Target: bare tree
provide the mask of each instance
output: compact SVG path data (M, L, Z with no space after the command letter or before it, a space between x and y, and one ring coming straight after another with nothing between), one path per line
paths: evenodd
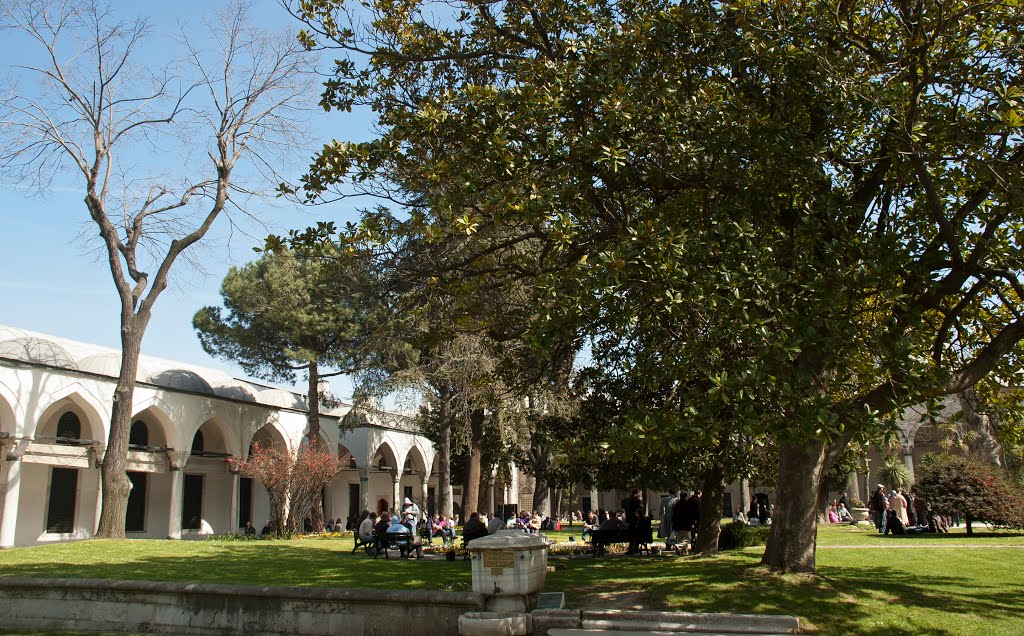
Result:
M119 20L97 1L45 0L4 1L0 14L6 36L19 36L31 42L24 55L41 54L36 62L12 67L18 81L36 80L34 88L13 90L0 104L0 170L40 190L70 173L83 190L88 217L96 230L120 300L121 365L115 391L108 440L102 466L103 501L97 537L123 538L127 502L131 487L126 468L131 412L141 343L157 299L167 286L172 265L192 246L205 237L219 217L247 213L243 203L279 182L275 168L286 154L300 149L293 136L304 109L301 100L311 94L304 54L292 37L268 35L250 25L247 4L232 4L210 21L201 38L182 27L178 47L184 59L149 67L141 60L156 37L146 20Z

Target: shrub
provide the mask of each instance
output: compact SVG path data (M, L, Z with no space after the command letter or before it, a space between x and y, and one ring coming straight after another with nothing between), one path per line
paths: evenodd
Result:
M866 508L867 506L864 501L856 498L852 498L848 501L851 508Z
M1019 529L1024 527L1024 492L1013 483L1005 471L971 457L941 454L934 454L923 457L918 473L918 483L914 490L939 514L962 514L966 518L968 535L972 532L971 521L983 521L993 526Z
M749 526L741 522L735 521L722 527L719 539L719 550L723 550L763 545L765 544L770 530L770 526Z

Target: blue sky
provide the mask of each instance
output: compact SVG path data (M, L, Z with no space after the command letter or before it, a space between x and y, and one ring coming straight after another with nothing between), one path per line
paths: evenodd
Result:
M119 348L118 300L102 253L98 252L98 235L87 215L79 180L58 181L50 191L41 196L7 179L0 181L0 213L4 238L0 252L0 323L105 346ZM170 288L159 298L142 346L145 354L221 369L238 377L245 374L229 362L211 358L203 352L191 326L191 317L201 306L220 303L219 285L228 268L254 259L252 247L261 244L264 233L255 230L252 235L228 234L222 218L201 256L206 276L177 264ZM186 0L170 3L112 1L112 7L120 16L148 16L157 32L171 32L181 16L194 23L197 15L214 7L213 3ZM366 139L370 123L366 115L316 112L312 124L311 149L331 139ZM356 204L307 210L285 207L260 209L260 214L282 232L289 228L302 228L319 220L345 221L354 217ZM256 1L258 23L270 27L297 29L290 18L274 1ZM21 46L6 35L0 38L0 57L3 67L23 61ZM146 52L161 57L171 46L170 40L156 38ZM349 397L350 385L337 377L332 382L332 390L341 397Z

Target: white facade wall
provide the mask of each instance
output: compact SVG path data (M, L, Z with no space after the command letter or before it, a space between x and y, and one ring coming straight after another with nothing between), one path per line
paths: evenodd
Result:
M93 537L100 507L100 472L119 361L117 352L0 325L0 547L32 545ZM129 470L147 473L144 530L126 533L133 538L177 538L238 531L239 480L227 460L244 458L253 439L282 442L295 453L308 429L301 396L235 379L213 370L191 367L143 356L134 396L133 421L144 421L149 432L148 449L129 452ZM371 413L363 425L340 434L338 423L351 407L345 406L320 417L321 437L327 447L355 457L355 467L347 469L327 488L325 516L347 519L351 509L376 508L379 499L393 509L409 486L416 502L424 508L427 486L436 486L435 451L399 414ZM51 478L54 468L75 468L78 472L72 532L46 533ZM181 530L183 484L187 475L202 476L201 529ZM81 425L81 443L68 444L55 441L58 419L67 412L75 413ZM259 529L270 515L269 501L263 485L253 482L251 520ZM202 432L204 453L194 455L190 452L197 432ZM361 502L350 503L350 486L359 485Z

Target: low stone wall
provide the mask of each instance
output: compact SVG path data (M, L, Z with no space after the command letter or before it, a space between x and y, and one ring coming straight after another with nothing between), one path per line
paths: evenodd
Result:
M460 614L482 609L482 596L467 592L400 591L248 586L111 580L0 578L0 621L5 629L208 635L279 635L324 636L342 634L373 636L407 635L421 626L436 634L457 634Z

